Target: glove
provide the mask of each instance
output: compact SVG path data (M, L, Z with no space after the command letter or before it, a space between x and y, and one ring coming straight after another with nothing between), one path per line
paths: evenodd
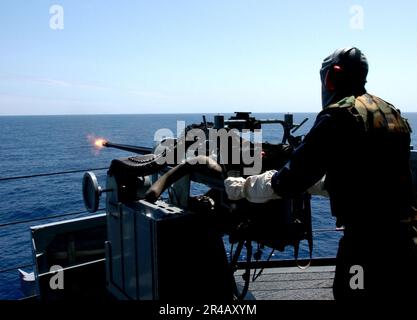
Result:
M228 177L228 178L224 180L224 182L225 190L227 194L229 199L235 201L245 198L243 191L243 187L246 180L242 177Z
M270 200L282 198L276 194L272 188L271 183L271 179L276 170L271 170L259 175L250 176L245 179L241 177L231 177L227 178L224 182L226 192L230 200L239 200L245 198L249 201L255 203L264 203Z

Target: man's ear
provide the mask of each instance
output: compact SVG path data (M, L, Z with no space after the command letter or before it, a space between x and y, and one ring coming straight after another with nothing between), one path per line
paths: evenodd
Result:
M336 90L337 88L337 83L340 82L341 78L343 74L343 68L338 65L333 65L328 71L325 78L325 86L327 90L331 92Z

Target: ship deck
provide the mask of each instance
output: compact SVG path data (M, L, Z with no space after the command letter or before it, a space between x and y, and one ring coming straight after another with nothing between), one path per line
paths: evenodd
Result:
M249 289L252 299L261 300L333 300L332 286L333 282L335 266L313 266L304 270L294 267L265 268L261 275L255 281L250 283ZM244 282L241 276L244 272L243 270L238 270L235 275L236 282L243 286Z

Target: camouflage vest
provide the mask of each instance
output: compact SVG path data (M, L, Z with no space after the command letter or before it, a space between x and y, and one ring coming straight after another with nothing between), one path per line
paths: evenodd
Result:
M373 152L381 149L384 155L390 154L395 158L397 154L395 150L389 151L385 150L385 146L391 148L397 139L408 139L412 130L407 120L401 116L401 112L389 103L375 96L369 94L365 94L357 97L353 96L347 97L337 103L329 106L328 109L342 108L352 115L359 127L364 134L355 136L365 139L363 144L360 148L367 148L369 143L374 144L368 149L369 153L360 153L357 157L370 157L370 161L374 161L379 155L373 156ZM385 158L385 160L372 165L348 166L345 167L348 173L352 172L354 176L359 168L366 178L361 186L365 194L371 193L368 204L373 206L374 202L384 207L386 201L379 203L380 197L377 190L387 182L388 188L382 188L388 190L391 180L386 180L387 172L390 171L391 162ZM336 171L328 172L325 185L327 185L328 191L337 190L337 195L333 197L332 211L334 215L343 219L347 215L352 216L352 208L348 209L346 206L350 200L349 196L340 191L344 188L337 185L346 178L346 172L341 178L337 169ZM397 162L403 164L404 168L397 167L390 177L396 181L391 184L397 186L393 192L399 193L392 199L398 199L398 203L406 205L405 202L410 202L414 193L412 186L409 164L406 158ZM375 189L372 184L366 184L367 179L372 179L378 176L385 178L375 180L378 185ZM404 211L405 215L415 215L415 212L408 209L398 211ZM402 158L405 153L397 155ZM350 163L361 163L352 160ZM399 180L407 182L402 183L398 182ZM354 156L348 160L354 159ZM354 188L355 184L351 187Z
M346 98L336 103L329 106L328 108L347 108L354 117L363 124L365 131L382 130L387 132L408 133L412 132L411 128L407 120L401 116L400 111L396 109L393 105L375 96L369 94L365 94L357 97L351 96Z

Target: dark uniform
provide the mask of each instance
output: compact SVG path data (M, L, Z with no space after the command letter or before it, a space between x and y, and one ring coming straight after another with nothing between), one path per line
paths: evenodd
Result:
M360 93L345 97L336 103L325 106L324 110L319 114L312 129L306 136L302 144L295 151L289 163L272 177L272 186L277 194L283 196L292 196L307 189L326 175L325 187L329 193L332 213L337 219L337 225L346 227L339 245L334 286L334 295L335 299L352 298L417 298L417 235L414 205L415 195L413 189L409 160L410 134L411 130L407 122L392 105L362 89ZM363 284L358 280L357 276L363 276ZM356 266L362 268L359 272Z

